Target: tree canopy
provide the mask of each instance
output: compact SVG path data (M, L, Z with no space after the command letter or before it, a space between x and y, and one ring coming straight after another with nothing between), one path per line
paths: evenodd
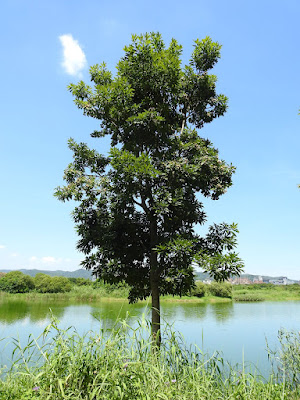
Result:
M34 283L32 277L26 275L19 271L12 271L8 273L7 273L0 277L0 291L5 291L11 293L25 293L30 291L35 288L34 287Z
M224 223L210 227L206 236L200 236L195 228L197 224L203 225L207 218L201 200L201 195L216 200L231 186L235 168L219 158L218 152L209 140L201 137L198 132L204 125L223 115L227 108L227 97L216 92L216 76L209 73L219 59L221 46L209 38L196 40L189 64L182 67L181 62L182 48L173 38L167 48L158 32L132 37L132 43L124 48L124 54L117 65L115 76L108 70L105 63L90 67L91 86L81 82L69 85L69 89L75 98L75 103L85 115L100 120L100 129L91 133L92 138L100 138L109 135L111 139L111 148L108 155L102 154L83 143L76 143L73 139L69 139L69 147L73 153L73 160L64 173L65 186L57 188L56 195L62 201L73 199L78 202L73 214L79 236L78 249L86 255L82 265L110 283L123 280L131 286L129 297L131 302L152 295L152 321L154 334L159 328L159 298L161 294L185 294L194 286L193 263L197 263L216 280L220 281L241 271L243 263L233 250L236 245L237 225Z

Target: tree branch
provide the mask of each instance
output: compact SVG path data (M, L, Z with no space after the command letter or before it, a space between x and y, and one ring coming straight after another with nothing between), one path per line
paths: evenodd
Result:
M141 202L138 202L133 196L132 198L133 202L144 210L146 214L149 214L149 208L148 208L144 199L142 195L141 196Z
M184 118L182 122L182 126L181 130L180 135L182 135L186 121L186 118Z

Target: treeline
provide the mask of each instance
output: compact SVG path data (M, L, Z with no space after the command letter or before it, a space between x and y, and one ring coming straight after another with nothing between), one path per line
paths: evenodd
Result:
M0 277L0 291L11 293L27 293L33 291L41 293L63 293L71 291L74 285L79 286L84 286L93 285L94 282L88 279L80 278L68 278L60 276L56 276L52 277L48 275L42 273L38 273L34 278L19 271L13 271L6 274L2 274Z
M93 275L91 271L84 269L80 269L72 271L58 270L51 270L29 269L21 269L23 268L17 270L27 275L34 277L39 273L43 273L50 276L62 276L68 278L82 278L89 279L91 280ZM2 275L1 274L5 274L13 271L14 270L4 269L0 269L0 277Z
M98 289L104 292L108 295L113 292L119 293L123 297L127 297L128 286L123 281L112 285L105 283L101 280L91 281L90 279L80 278L68 278L60 276L50 276L39 272L34 278L19 271L11 271L10 273L0 275L0 291L11 293L26 293L30 292L45 293L65 293L69 292L76 287L88 287L91 289ZM190 296L203 297L209 295L226 298L232 298L232 286L228 283L220 283L214 282L208 286L201 281L197 281L194 288L190 291Z

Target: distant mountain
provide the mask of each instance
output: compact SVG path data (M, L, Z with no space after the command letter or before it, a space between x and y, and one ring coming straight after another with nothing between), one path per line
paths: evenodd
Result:
M283 276L271 276L257 275L245 274L241 274L242 279L243 278L246 278L250 280L251 281L256 280L260 277L262 278L265 283L265 281L267 282L270 280L277 280L275 281L281 280L284 278L288 278L289 281L289 279L288 277L281 275ZM296 281L294 282L299 283L299 281L294 279L291 279L291 281Z
M260 275L245 274L241 274L240 277L242 278L246 278L253 282L254 280L258 280L259 277L262 277L263 281L275 280L279 280L283 278L283 276L276 277ZM200 280L202 281L206 279L210 279L209 274L200 272L195 272L196 278L196 280ZM297 281L295 280L295 282L299 282Z
M199 272L194 271L195 277L196 275L196 280L200 280L202 281L206 279L210 279L210 277L208 273Z
M21 272L32 277L34 277L36 274L41 273L51 276L61 276L69 278L79 278L92 279L92 273L89 271L84 269L80 269L73 271L65 271L61 270L51 271L46 270L30 269L19 269ZM7 273L13 271L11 270L6 270L2 269L4 270L0 270L0 272Z
M246 278L250 280L250 281L257 280L260 276L263 280L264 281L275 280L279 280L283 278L284 278L284 276L280 276L274 277L270 276L258 275L245 274L241 274L242 279L243 278Z
M74 271L66 271L60 270L52 271L33 269L20 269L21 272L27 275L34 277L38 273L43 273L50 276L61 276L69 278L79 278L92 279L93 277L91 272L87 270L83 269L79 269ZM246 278L251 281L256 280L261 276L264 281L275 280L279 280L283 278L283 276L275 277L259 275L241 274L241 278ZM195 271L196 279L202 281L206 279L210 279L209 273L206 273ZM13 270L9 270L1 269L0 273L7 273Z

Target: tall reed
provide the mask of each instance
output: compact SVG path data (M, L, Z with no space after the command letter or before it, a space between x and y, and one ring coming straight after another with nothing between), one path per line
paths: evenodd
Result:
M150 400L154 399L181 400L255 399L266 400L299 399L300 393L297 388L278 381L272 375L267 382L260 376L230 367L218 356L208 357L202 353L200 349L187 347L182 337L169 327L162 333L163 343L160 351L155 353L151 352L150 325L144 317L137 322L135 327L129 326L126 321L118 321L111 331L101 330L96 333L90 332L81 337L74 329L63 330L58 327L57 321L53 320L38 339L29 338L28 345L22 348L17 340L15 341L14 364L0 381L0 400L50 399L91 400L101 399L108 400Z

